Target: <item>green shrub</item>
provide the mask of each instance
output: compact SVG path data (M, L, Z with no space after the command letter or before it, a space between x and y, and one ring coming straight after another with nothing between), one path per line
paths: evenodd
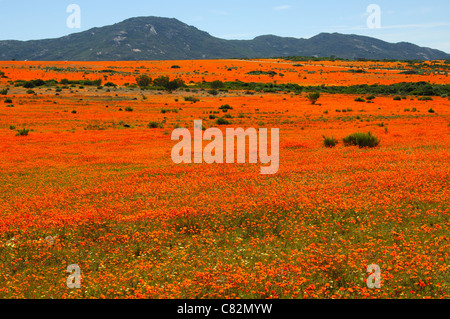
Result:
M183 99L188 102L192 102L195 103L200 101L200 100L194 97L190 96L186 97Z
M128 106L125 108L125 111L129 112L133 112L133 108L132 108Z
M367 147L372 148L377 146L380 144L380 140L370 132L368 133L355 133L348 136L343 139L344 145L347 146L358 146L361 148Z
M168 91L172 91L176 90L181 87L184 87L185 85L184 81L180 79L176 79L171 81L169 77L167 76L160 76L153 81L153 86L157 87L161 87Z
M273 77L273 76L277 75L277 73L273 71L251 71L245 74L250 75L268 75Z
M312 103L310 104L315 105L318 100L319 100L320 96L321 96L319 92L312 92L314 93L310 93L307 95L307 99Z
M34 83L32 81L28 81L24 83L23 86L25 88L26 88L30 89L35 87Z
M136 82L138 86L142 88L145 87L149 86L152 82L152 80L149 76L144 74L145 75L140 75L136 77Z
M31 131L28 129L23 128L23 129L18 130L16 136L28 136L29 132Z
M434 109L432 108L431 108L427 111L430 113L435 113Z
M338 144L338 140L333 137L331 137L323 136L324 140L324 146L329 148L333 148L334 147Z
M27 90L27 92L25 93L30 94L35 94L35 91L31 90Z
M149 129L150 128L154 129L159 128L163 128L163 125L160 123L152 121L153 122L151 122L147 125Z
M177 113L180 111L177 109L161 109L161 113L164 114L172 112L173 113Z
M210 84L212 89L220 89L224 87L224 83L222 81L218 80L211 82L211 84Z
M395 101L401 101L402 99L402 97L398 96L396 96L392 99Z
M361 97L356 98L354 101L357 102L365 102L367 101L363 98Z
M223 118L218 118L216 122L217 125L229 125L232 123L227 120Z
M209 114L209 119L212 120L216 119L217 117L216 116L211 114L210 116Z
M8 98L9 99L5 99L4 102L5 103L12 103L12 100Z
M219 110L225 111L224 110L228 111L229 110L233 110L233 109L230 105L226 104L224 106L223 104L220 108L219 106Z
M421 101L433 101L433 100L432 98L428 96L423 96L425 97L419 97L418 100Z

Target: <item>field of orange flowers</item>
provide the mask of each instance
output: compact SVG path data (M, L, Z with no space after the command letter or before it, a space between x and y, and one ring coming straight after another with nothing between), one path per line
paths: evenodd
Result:
M309 298L450 298L450 100L443 96L424 102L411 95L398 101L387 95L376 96L372 103L358 103L353 95L323 94L314 106L305 94L222 91L213 96L203 89L182 89L171 92L138 89L135 78L139 74L183 79L188 85L213 80L312 85L386 84L423 81L439 84L449 84L447 74L406 75L400 72L406 64L390 62L309 61L299 63L281 60L222 60L212 61L108 62L0 62L0 91L9 86L7 94L0 97L0 298ZM201 119L206 127L216 127L212 114L223 115L220 105L231 105L228 127L280 128L280 168L276 175L260 175L260 164L173 164L171 134L175 127L193 128L194 120ZM22 87L12 85L11 81L40 79L99 80L115 83L116 87L67 86L56 91L55 87L39 87L30 92ZM380 146L369 149L344 146L341 139L352 133L369 131L381 138ZM73 290L67 287L67 266L77 264L81 271L81 287ZM381 289L369 289L367 267L376 263L381 269ZM322 135L336 137L341 142L334 148L324 147ZM276 76L246 74L254 70L276 71ZM362 74L346 72L352 68L364 68L368 71ZM28 136L17 136L17 129L30 129ZM148 128L148 122L161 122L160 128ZM190 96L200 99L197 103L185 101Z

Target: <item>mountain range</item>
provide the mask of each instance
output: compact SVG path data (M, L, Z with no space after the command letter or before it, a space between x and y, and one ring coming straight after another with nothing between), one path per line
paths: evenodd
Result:
M441 51L404 42L394 44L366 36L322 33L309 39L301 39L268 35L260 36L250 40L227 40L218 38L176 19L156 17L138 17L129 19L113 25L96 28L62 37L53 39L22 41L10 40L0 41L0 60L61 61L103 61L170 60L219 59L238 58L262 58L296 56L328 57L332 56L348 59L361 59L429 60L450 59L450 55Z

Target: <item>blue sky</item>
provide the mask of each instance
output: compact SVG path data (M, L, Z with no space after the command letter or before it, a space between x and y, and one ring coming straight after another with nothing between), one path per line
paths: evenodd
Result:
M58 37L92 28L116 23L128 18L138 16L159 16L175 18L218 37L229 39L251 39L259 35L270 34L300 38L308 38L322 32L336 32L371 36L390 42L405 41L450 52L450 1L444 0L394 0L356 0L310 1L230 0L215 1L195 0L184 1L174 0L126 0L70 0L0 0L0 40L11 39L26 40ZM69 14L65 10L69 4L78 4L81 9L81 29L69 29L65 23ZM371 29L367 27L367 7L371 4L378 4L381 9L381 28Z

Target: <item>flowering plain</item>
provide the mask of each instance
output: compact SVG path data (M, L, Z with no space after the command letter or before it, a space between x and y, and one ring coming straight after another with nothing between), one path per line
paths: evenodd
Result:
M261 60L257 61L220 60L216 61L95 62L0 62L0 90L9 88L0 98L0 298L287 298L450 298L450 100L445 94L426 100L412 94L396 98L391 94L377 94L369 99L367 94L322 93L315 105L308 101L307 92L219 89L214 94L197 83L234 81L283 84L294 83L304 86L340 86L428 82L444 86L450 82L445 72L435 72L431 67L421 74L407 74L408 63L374 62ZM280 128L280 168L276 175L260 175L260 164L173 164L170 154L175 142L170 139L175 127L192 128L196 119L202 119L206 127ZM154 89L139 89L135 78L143 73L154 79L160 76L183 79L187 86L170 92ZM380 139L379 146L372 148L347 147L341 139L356 132L371 132ZM73 263L81 268L81 289L68 289L66 267ZM381 289L367 288L367 265L378 264L381 270ZM57 84L26 88L15 83L37 79L54 80ZM70 82L102 79L102 85L92 87ZM336 147L324 147L323 135L338 139ZM229 125L217 125L217 118L226 116ZM255 70L274 71L276 75L250 73ZM226 113L221 108L222 104L232 106Z

